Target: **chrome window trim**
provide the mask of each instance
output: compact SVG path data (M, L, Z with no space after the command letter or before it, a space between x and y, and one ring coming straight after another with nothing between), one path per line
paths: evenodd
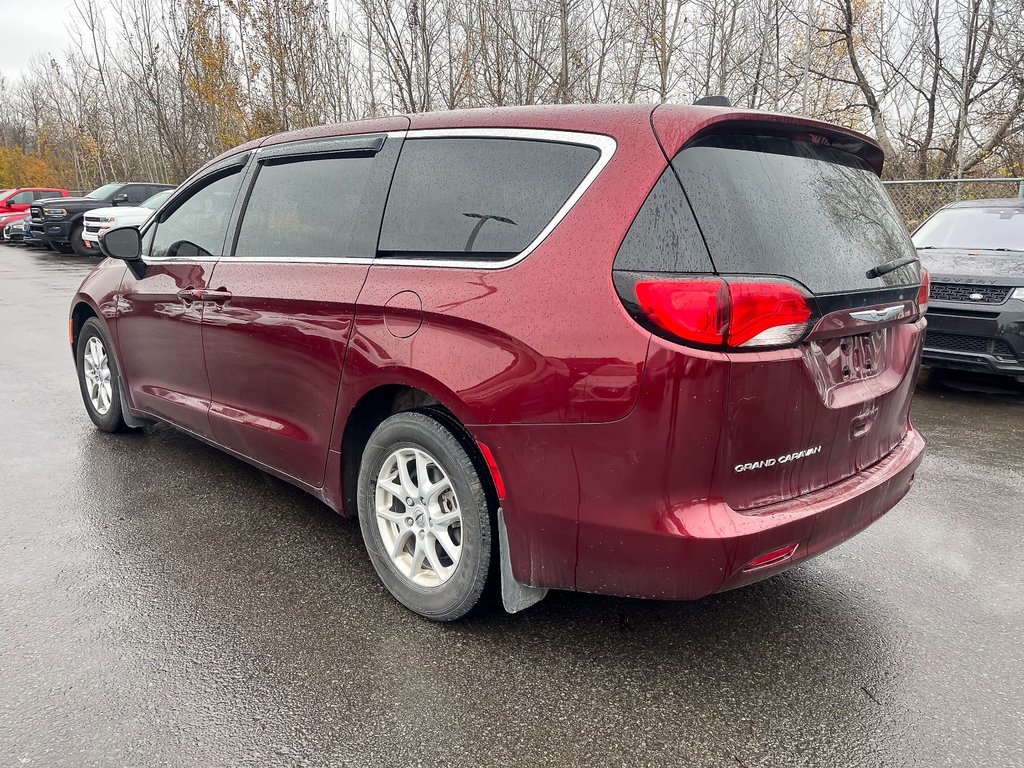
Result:
M387 265L492 270L504 269L518 264L539 247L575 206L608 164L618 148L616 140L609 135L552 129L484 128L446 128L386 132L387 138L403 138L407 141L438 138L490 138L528 140L589 146L599 150L599 158L570 196L536 237L524 250L512 257L501 261L458 259L351 257L237 257L223 256L216 259L239 263ZM157 257L144 259L148 263L191 263L195 260ZM261 148L256 148L252 154L259 159ZM379 135L380 131L351 136Z
M409 131L405 141L436 138L493 138L527 140L588 146L598 149L599 155L598 160L577 186L574 191L532 242L522 251L511 258L499 261L490 260L476 261L467 259L395 258L376 258L375 263L385 265L432 267L444 267L493 270L507 268L521 262L540 246L577 203L605 168L617 149L615 138L606 135L558 130L535 129L487 128L446 128L415 130Z

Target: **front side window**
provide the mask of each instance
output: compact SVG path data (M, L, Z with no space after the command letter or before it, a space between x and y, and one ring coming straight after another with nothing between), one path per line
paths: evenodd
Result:
M86 198L96 200L102 200L106 199L115 193L119 189L120 185L116 184L108 184L97 188L85 195Z
M370 256L362 237L360 211L374 165L374 155L366 154L329 157L300 157L265 162L260 168L247 204L234 253L240 257L321 259Z
M16 204L27 204L33 202L33 193L30 191L25 191L15 194L10 200L10 202Z
M601 154L595 147L524 139L488 138L409 138L402 148L385 213L379 245L379 256L485 259L501 260L515 256L527 248L548 225L597 162Z
M150 188L142 185L129 185L121 190L121 194L125 195L125 204L132 206L137 206L145 200L150 194Z
M222 255L227 226L238 191L241 175L241 168L236 168L227 174L218 177L193 192L182 202L177 205L157 223L153 237L150 254L153 258L205 259L216 258Z

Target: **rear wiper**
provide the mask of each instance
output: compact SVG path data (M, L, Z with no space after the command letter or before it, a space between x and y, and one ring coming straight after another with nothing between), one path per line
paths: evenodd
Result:
M870 279L877 278L894 271L904 266L919 262L919 258L915 256L907 256L893 261L884 263L874 267L866 272L866 277Z

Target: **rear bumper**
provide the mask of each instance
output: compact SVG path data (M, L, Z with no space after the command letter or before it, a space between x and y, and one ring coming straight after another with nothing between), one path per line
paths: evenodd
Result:
M754 583L828 550L855 535L895 506L910 489L925 448L924 438L912 427L905 438L888 456L870 468L835 485L781 503L759 508L756 514L739 514L723 502L707 502L689 505L650 518L647 530L631 527L581 531L581 539L591 541L591 547L604 549L603 561L604 588L587 590L633 597L691 600ZM748 570L747 566L758 557L796 544L792 555L776 563Z
M523 584L637 598L692 600L759 581L830 549L861 531L896 505L911 488L926 443L912 426L900 443L881 461L838 483L785 501L740 513L721 500L675 500L649 489L655 473L643 472L648 492L632 483L638 475L630 470L647 465L612 436L614 426L565 428L550 426L478 429L479 439L502 449L497 461L510 492L504 507L508 524L514 577ZM789 558L755 570L745 570L754 559L794 543L798 546ZM555 448L579 429L583 437L566 452ZM577 460L585 455L606 462L587 461L585 471ZM544 482L546 477L560 477L564 482Z

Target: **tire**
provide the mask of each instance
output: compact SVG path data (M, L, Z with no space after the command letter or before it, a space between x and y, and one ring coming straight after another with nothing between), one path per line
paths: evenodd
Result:
M98 429L107 432L123 432L129 429L124 419L120 391L120 376L109 342L98 319L90 318L83 325L78 337L76 348L76 364L81 393L89 416Z
M396 414L383 421L370 437L362 456L359 477L358 505L360 528L369 557L382 582L398 601L421 616L436 621L451 621L464 617L481 603L493 557L492 517L483 482L466 448L451 429L429 414L415 411ZM420 483L420 468L426 468L427 483ZM399 466L405 464L405 483Z
M69 240L69 244L74 253L80 256L86 256L90 255L88 250L86 249L82 235L83 231L83 225L79 223L71 232Z

